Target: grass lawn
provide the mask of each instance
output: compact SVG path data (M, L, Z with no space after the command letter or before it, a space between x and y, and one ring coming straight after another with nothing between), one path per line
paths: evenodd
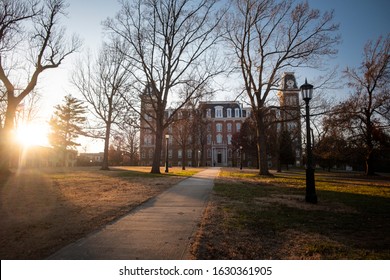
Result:
M128 213L140 204L162 192L174 184L199 171L197 168L188 168L185 172L178 168L170 168L169 173L160 175L150 174L150 167L126 167L114 168L110 171L101 171L98 166L88 168L54 169L27 169L20 172L15 171L11 176L0 178L0 259L44 259L64 246L83 237Z
M205 259L390 259L390 177L368 178L358 174L316 172L316 188L319 201L316 205L308 204L304 201L305 189L305 171L288 171L281 173L275 173L273 177L260 177L255 170L238 171L233 169L224 169L216 181L213 197L206 211L197 242L192 249L197 259Z

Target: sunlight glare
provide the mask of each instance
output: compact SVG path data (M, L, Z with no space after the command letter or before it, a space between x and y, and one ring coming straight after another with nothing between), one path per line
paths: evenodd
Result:
M48 128L45 124L39 123L31 123L27 124L24 124L19 126L16 130L16 140L22 145L26 147L37 146L47 146L49 145L48 140Z

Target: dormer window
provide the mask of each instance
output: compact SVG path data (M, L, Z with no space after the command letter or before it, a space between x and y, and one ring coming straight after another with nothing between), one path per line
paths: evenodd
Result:
M219 106L215 107L215 118L223 118L223 108L222 106Z
M232 110L233 109L229 108L227 110L227 118L231 118L232 116Z
M235 117L238 118L240 117L240 109L239 108L235 108Z

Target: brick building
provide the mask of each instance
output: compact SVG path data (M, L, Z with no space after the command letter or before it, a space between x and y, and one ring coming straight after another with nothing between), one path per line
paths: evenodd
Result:
M173 122L167 129L164 134L170 137L164 140L160 165L164 165L167 152L170 166L237 166L241 158L240 151L232 145L232 138L234 134L240 132L242 125L251 114L251 109L236 101L210 101L201 103L195 108L189 106L178 111ZM278 109L273 109L273 116L281 121L274 129L278 131L287 130L292 134L297 165L301 165L301 148L299 98L299 90L293 73L285 73L282 79L281 88L278 93L280 105ZM155 143L153 131L154 119L150 95L141 96L141 119L140 142L140 165L152 165ZM255 166L256 159L247 159L243 153L244 166ZM172 114L173 110L169 108L164 112L166 118ZM269 166L274 166L275 162L270 155Z
M299 96L300 90L296 81L295 76L293 72L287 72L283 75L281 83L281 87L278 93L280 107L279 112L280 112L279 119L281 120L278 127L278 131L287 131L291 137L292 143L292 148L295 155L295 166L301 166L302 162L302 147L300 110L299 101Z

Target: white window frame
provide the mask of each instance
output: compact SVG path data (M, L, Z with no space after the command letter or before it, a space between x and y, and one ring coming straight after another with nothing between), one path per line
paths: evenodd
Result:
M229 108L227 110L227 118L231 118L232 116L232 110L233 109Z
M237 122L236 125L236 132L240 132L241 128L241 123Z
M223 118L223 107L221 106L216 106L215 109L215 118Z
M223 127L222 123L216 123L216 132L222 132Z
M240 116L240 109L239 108L235 108L235 118L239 118Z
M227 132L232 132L232 123L227 123Z

